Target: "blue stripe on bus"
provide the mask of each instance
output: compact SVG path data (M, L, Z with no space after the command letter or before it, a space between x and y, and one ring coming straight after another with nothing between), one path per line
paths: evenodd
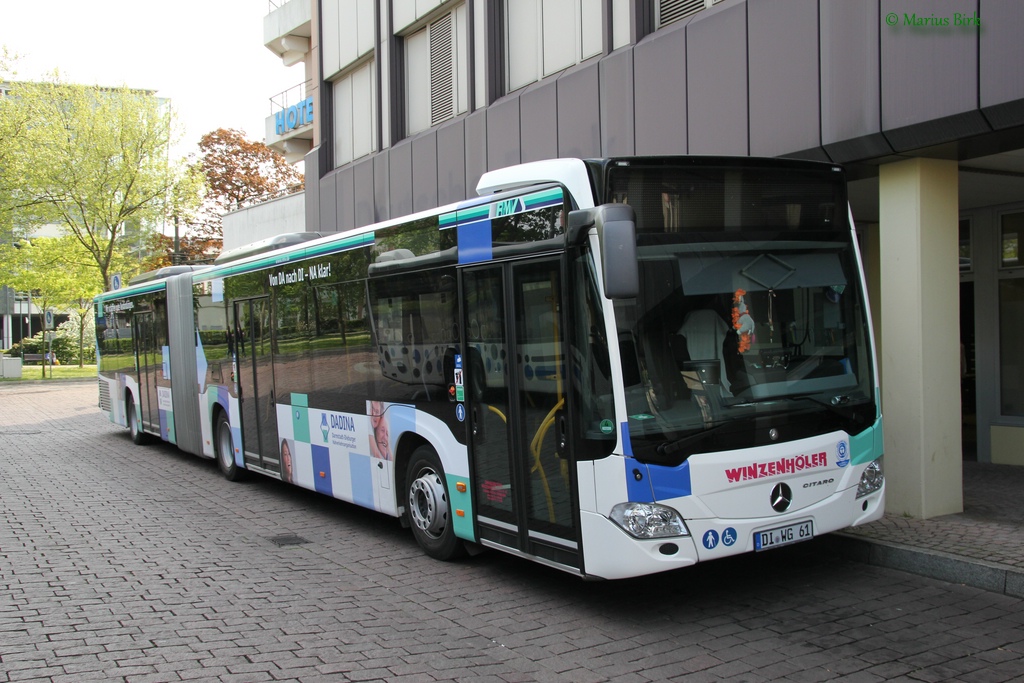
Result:
M349 465L353 502L370 509L376 509L374 502L374 493L375 487L373 481L372 465L370 455L351 453L349 457Z
M647 468L655 500L663 500L688 496L692 495L692 489L689 463L684 461L681 465L674 467L651 465Z
M317 492L333 496L333 490L331 472L330 453L328 447L316 445L311 445L314 485Z
M626 472L625 473L627 493L627 499L631 502L652 502L655 500L650 481L647 474L649 467L631 457L626 457L624 460ZM636 476L639 472L639 478Z
M406 432L416 433L416 410L413 406L394 404L390 404L386 409L384 415L387 419L390 434L396 439L400 439L402 434Z
M457 229L458 251L458 259L460 264L474 263L492 259L492 229L490 220L484 220L468 224L460 224Z

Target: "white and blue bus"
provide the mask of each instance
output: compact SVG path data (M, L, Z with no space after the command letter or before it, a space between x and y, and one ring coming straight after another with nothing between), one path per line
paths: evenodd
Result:
M862 267L841 167L793 160L708 157L647 157L543 161L487 172L475 199L333 235L298 234L224 253L213 266L165 273L97 297L100 406L138 442L156 436L198 456L214 458L229 480L257 472L400 518L429 556L445 560L480 547L495 548L585 577L611 579L648 574L749 551L762 551L877 519L883 514L882 425L872 334Z

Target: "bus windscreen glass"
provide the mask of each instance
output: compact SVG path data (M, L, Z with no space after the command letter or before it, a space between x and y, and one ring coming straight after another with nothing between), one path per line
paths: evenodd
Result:
M694 453L743 448L838 429L854 435L872 424L876 416L865 304L858 284L857 259L846 215L841 174L781 171L777 169L653 168L633 167L609 170L610 198L633 205L637 218L640 294L635 300L616 301L617 336L622 360L630 437L637 459L674 465ZM646 188L643 197L630 193L631 187Z

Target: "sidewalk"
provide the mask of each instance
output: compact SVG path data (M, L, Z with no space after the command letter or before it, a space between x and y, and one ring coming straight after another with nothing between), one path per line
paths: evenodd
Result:
M881 520L835 534L835 549L860 561L1024 598L1024 467L963 462L964 512L923 520L888 514Z

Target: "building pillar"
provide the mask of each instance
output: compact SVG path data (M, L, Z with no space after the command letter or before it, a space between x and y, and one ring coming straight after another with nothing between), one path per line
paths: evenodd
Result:
M963 511L960 392L958 237L958 174L956 161L916 158L880 166L879 184L881 283L881 319L886 341L880 350L887 489L887 512L925 518Z

